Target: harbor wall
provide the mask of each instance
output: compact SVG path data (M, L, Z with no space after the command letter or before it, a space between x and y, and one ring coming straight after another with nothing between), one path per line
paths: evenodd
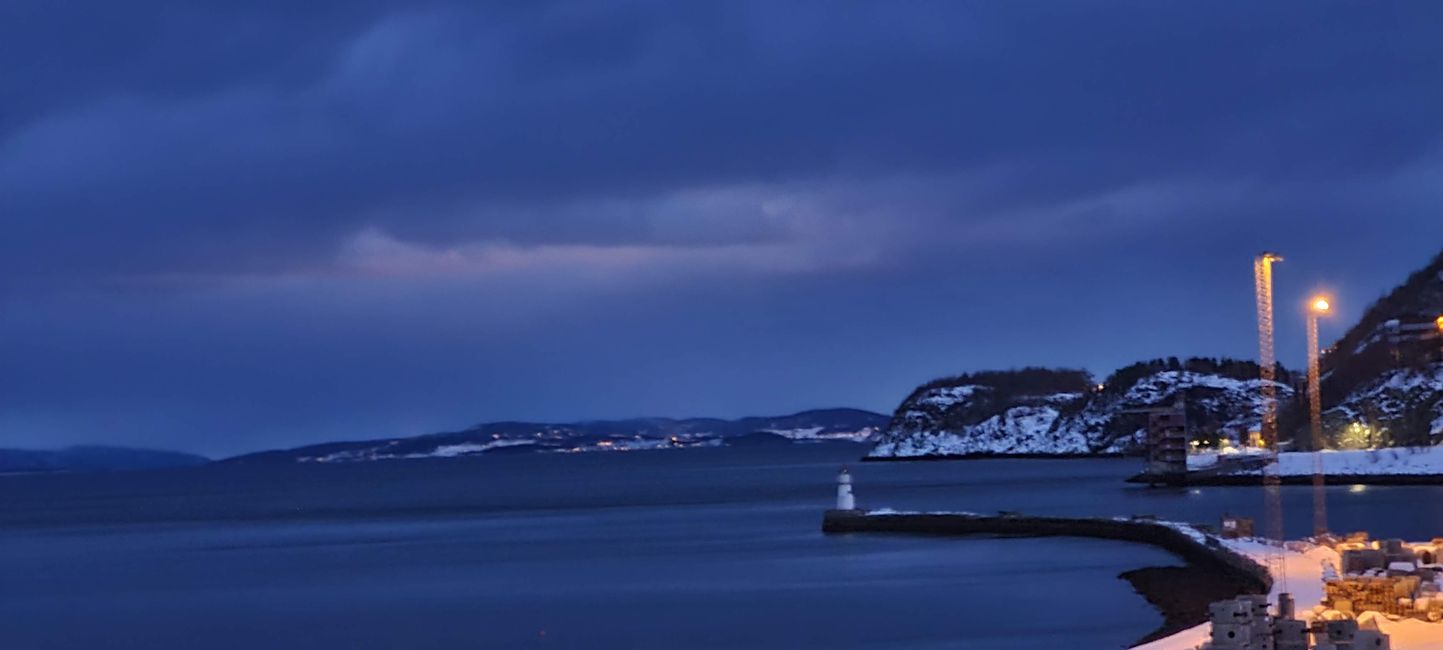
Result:
M933 513L888 513L874 514L858 511L833 511L824 514L822 531L829 534L856 533L890 533L955 536L1076 537L1104 539L1147 544L1169 551L1194 566L1226 573L1248 587L1247 593L1267 594L1272 586L1272 579L1266 568L1248 558L1225 547L1214 537L1182 531L1175 525L1144 518L1064 518L1015 515L989 515Z

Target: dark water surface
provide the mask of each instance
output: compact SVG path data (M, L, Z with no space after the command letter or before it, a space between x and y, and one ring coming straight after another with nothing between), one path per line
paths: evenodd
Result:
M819 534L820 512L831 503L835 468L860 454L855 445L828 445L537 456L523 455L333 466L222 466L157 472L0 477L0 648L307 648L541 648L634 649L727 648L1117 648L1151 631L1162 619L1116 575L1125 569L1177 563L1170 555L1149 547L1088 540L959 539ZM1119 483L1138 463L1129 460L1001 461L854 464L861 505L916 510L1017 510L1041 514L1155 514L1208 522L1224 511L1250 515L1262 507L1261 492L1247 489L1149 490ZM1424 539L1443 529L1443 488L1330 488L1335 526ZM1285 488L1290 528L1300 533L1310 526L1310 489Z

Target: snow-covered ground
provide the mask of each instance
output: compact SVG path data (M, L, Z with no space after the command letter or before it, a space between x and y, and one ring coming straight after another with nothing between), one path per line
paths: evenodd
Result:
M1324 566L1341 567L1340 554L1331 548L1302 542L1292 543L1282 548L1253 539L1219 540L1224 546L1268 569L1275 580L1268 601L1275 604L1280 593L1289 593L1293 597L1298 618L1307 621L1313 619L1324 598ZM1393 650L1443 650L1443 623L1430 623L1416 619L1390 620L1371 611L1358 616L1360 621L1375 621L1381 630L1390 636ZM1197 650L1210 638L1210 624L1204 623L1159 640L1138 646L1135 650ZM1202 544L1208 544L1211 537L1192 525L1178 522L1159 521L1155 523L1173 528ZM975 513L942 511L932 512L900 511L887 508L868 510L866 516L911 515L922 514L979 516Z
M1268 453L1266 449L1253 447L1230 447L1225 449L1204 451L1190 454L1187 459L1187 465L1190 470L1206 469L1214 466L1221 460L1237 460L1263 456Z
M864 427L855 431L828 431L823 427L817 426L808 428L790 429L767 429L762 432L778 435L796 441L843 440L857 442L864 442L870 439L877 433L877 429L872 427Z
M1294 597L1299 618L1309 621L1312 617L1314 608L1321 604L1323 597L1323 563L1340 566L1339 554L1330 548L1307 545L1300 550L1297 546L1280 551L1274 547L1250 540L1225 540L1224 545L1251 558L1259 564L1273 569L1275 582L1269 601L1276 604L1278 594L1286 591ZM1443 624L1410 619L1396 621L1368 612L1359 617L1360 621L1374 620L1382 631L1389 635L1393 650L1443 650ZM1195 650L1209 639L1210 625L1204 624L1138 647L1137 650ZM1270 563L1270 557L1277 559Z
M1329 450L1320 452L1324 474L1330 476L1405 475L1443 475L1443 447L1419 447L1415 448L1391 448L1372 450ZM1283 476L1308 476L1314 473L1314 452L1284 452L1279 455L1279 474ZM1215 465L1219 459L1218 453L1209 453L1189 456L1189 469L1201 469ZM1242 475L1255 475L1260 473L1259 468L1235 472ZM1260 450L1241 450L1236 456L1261 453Z
M1277 595L1285 591L1293 595L1300 618L1313 615L1311 610L1321 603L1323 597L1322 566L1325 561L1331 561L1336 567L1339 555L1331 549L1315 546L1304 552L1293 550L1280 550L1272 546L1249 540L1228 540L1223 543L1233 550L1246 555L1262 566L1271 566L1268 558L1276 552L1279 560L1277 566L1282 572L1274 571L1274 585L1270 598L1270 602L1276 602ZM1137 646L1136 650L1195 650L1208 640L1210 635L1210 624L1206 623L1147 644ZM1415 650L1401 647L1395 643L1394 648L1398 650Z

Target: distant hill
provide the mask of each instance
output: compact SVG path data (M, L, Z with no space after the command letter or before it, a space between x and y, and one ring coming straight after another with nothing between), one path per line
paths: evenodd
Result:
M1143 417L1127 411L1171 403L1179 393L1186 398L1189 425L1195 437L1239 439L1260 428L1261 412L1259 368L1254 362L1229 359L1171 359L1142 362L1118 370L1097 386L1085 371L1041 368L974 373L930 381L916 388L898 407L869 456L877 458L902 458L995 455L1061 455L1141 452ZM1359 320L1322 358L1323 433L1329 446L1345 448L1436 445L1443 436L1443 334L1438 323L1443 314L1443 257L1442 253L1372 305ZM1300 450L1312 447L1306 408L1306 377L1277 368L1280 437Z
M1179 395L1185 397L1189 424L1198 430L1237 440L1258 427L1260 408L1258 365L1246 361L1198 358L1183 360L1172 358L1139 363L1116 371L1099 385L1082 370L1030 368L1011 371L992 371L936 380L919 387L900 405L869 456L875 458L954 457L1000 455L1082 455L1135 453L1141 450L1146 415L1128 412L1135 409L1171 404ZM1293 390L1283 382L1278 384L1279 395L1289 397Z
M1443 434L1443 339L1439 335L1437 320L1443 313L1443 253L1374 303L1324 357L1322 390L1325 432L1329 439L1355 445L1360 441L1349 439L1360 435L1386 445L1427 445ZM1296 404L1286 422L1293 432L1301 432L1306 424L1304 404Z
M33 472L68 472L152 469L201 465L210 462L206 457L179 452L118 447L92 446L76 446L58 450L40 450L0 449L0 473Z
M738 444L759 444L774 436L778 441L809 442L832 440L867 442L888 423L886 415L856 409L823 409L776 417L751 417L733 420L709 418L647 418L569 423L497 422L483 424L461 431L398 438L328 443L242 455L222 461L233 463L353 462L410 458L431 458L503 453L615 451Z

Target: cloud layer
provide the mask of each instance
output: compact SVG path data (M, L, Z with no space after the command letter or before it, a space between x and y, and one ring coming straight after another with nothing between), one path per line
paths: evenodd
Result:
M1443 48L1435 37L1443 12L1435 3L1098 3L575 2L20 3L0 8L0 37L9 73L0 77L0 352L13 368L0 383L0 434L23 444L128 440L220 451L327 437L389 434L502 417L562 418L655 413L723 415L831 404L888 408L913 383L943 372L1025 363L1083 364L1100 371L1149 354L1247 354L1246 259L1259 247L1287 248L1299 291L1318 281L1352 291L1355 311L1438 249Z

